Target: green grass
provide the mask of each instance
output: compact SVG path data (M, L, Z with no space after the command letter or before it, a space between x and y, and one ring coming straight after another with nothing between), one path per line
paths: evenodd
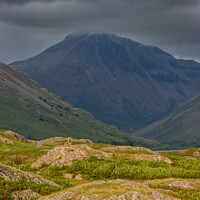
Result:
M178 166L174 167L168 164L163 161L156 162L156 161L133 160L129 161L125 160L113 160L115 161L99 159L92 157L87 160L82 160L74 161L71 167L69 167L69 171L73 173L80 173L88 175L91 179L118 179L116 178L135 180L143 180L160 179L173 177L174 178L200 178L200 174L199 173L200 167L189 169L185 166L182 167Z
M20 191L24 190L29 189L42 195L46 195L50 194L54 192L61 191L59 190L63 189L57 186L52 186L48 184L39 184L32 182L28 182L26 179L22 178L17 181L11 181L3 180L1 177L0 180L0 200L11 200L11 193L15 191Z
M196 157L192 155L199 150L200 149L190 149L178 152L162 153L162 155L172 160L173 164L169 164L163 161L131 160L132 156L134 159L138 156L146 158L147 157L158 156L156 155L150 155L146 152L140 151L130 151L110 153L110 157L105 157L105 159L97 159L94 155L103 152L99 149L106 147L113 146L109 144L88 144L92 149L87 150L92 156L83 160L74 160L71 166L58 167L45 164L38 168L32 168L31 165L35 160L54 147L46 145L38 147L28 143L24 143L16 140L11 136L4 133L4 131L0 131L0 136L12 140L15 145L0 142L0 162L7 165L42 176L60 185L60 187L51 186L47 184L37 184L23 179L23 178L17 181L7 181L0 178L0 199L5 199L3 200L11 199L11 193L15 191L30 189L42 195L46 195L66 189L73 192L73 186L91 182L95 180L103 180L124 179L147 183L148 181L154 183L154 184L149 183L150 187L158 189L166 189L174 191L173 193L164 192L167 194L176 198L197 200L199 197L199 188L196 190L182 189L174 187L164 186L158 183L164 181L165 183L168 179L173 180L185 180L200 181L200 160ZM120 184L119 186L111 184L110 185L94 186L97 190L93 191L88 190L94 187L89 185L86 193L91 194L96 193L100 194L109 190L109 195L115 194L117 190L119 194L128 191L128 186L121 190L115 188L121 188ZM79 181L74 179L70 180L63 176L68 173L72 173L74 177L78 174L82 174L83 180ZM83 190L77 191L77 195ZM81 147L80 143L75 146Z
M4 97L0 96L0 129L12 130L28 138L37 139L44 139L52 137L64 137L83 138L90 139L95 142L102 142L114 144L134 145L139 146L143 146L151 148L162 148L162 145L153 141L135 137L133 137L116 129L111 126L102 123L96 120L88 113L78 109L74 109L74 111L70 112L66 110L67 104L56 108L59 112L53 112L31 102L26 100L21 100L10 97ZM39 109L40 113L34 111ZM31 108L27 108L28 105Z

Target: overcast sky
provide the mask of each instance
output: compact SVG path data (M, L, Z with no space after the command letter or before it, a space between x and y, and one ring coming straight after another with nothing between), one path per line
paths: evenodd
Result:
M60 41L70 33L77 31L91 31L115 33L121 36L129 37L135 40L145 44L157 46L166 51L179 58L200 60L200 0L0 0L0 61L7 63L18 60L22 60L37 54L52 45Z

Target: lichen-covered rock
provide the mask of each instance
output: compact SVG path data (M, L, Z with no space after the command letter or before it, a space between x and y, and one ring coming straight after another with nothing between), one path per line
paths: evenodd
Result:
M82 159L89 156L89 155L86 151L81 149L77 147L72 145L67 145L69 146L64 146L56 147L48 152L46 155L44 155L40 158L34 163L33 162L32 167L36 167L36 168L40 167L43 163L50 164L53 166L60 166L58 167L66 166L70 166L75 159Z
M14 192L11 194L12 200L27 200L31 198L32 197L36 198L37 200L40 196L41 198L41 195L37 193L32 191L31 189L29 189L22 191L18 191Z
M25 137L22 136L17 133L16 133L12 131L8 130L9 131L5 131L4 133L11 136L15 139L22 142L27 143L28 143L28 142Z
M24 178L28 181L30 182L34 182L39 184L44 183L54 186L58 186L61 187L58 184L54 183L54 182L42 177L42 176L37 175L27 172L25 172L9 166L7 166L0 164L0 178L1 176L4 180L15 181L16 181L22 178Z

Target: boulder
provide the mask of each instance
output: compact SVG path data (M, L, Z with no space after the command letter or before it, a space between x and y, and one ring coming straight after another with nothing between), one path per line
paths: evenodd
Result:
M82 180L83 179L81 174L79 174L74 178L77 180Z
M68 179L72 179L73 177L73 175L71 174L65 174L64 177Z
M27 200L31 198L32 197L36 198L37 200L40 196L41 198L41 195L37 193L32 191L31 189L29 189L22 191L18 191L14 192L11 194L12 200Z
M69 146L62 146L56 147L48 152L46 155L44 155L31 165L33 166L31 167L36 167L36 168L40 167L43 163L49 164L53 166L63 167L64 166L70 166L75 159L82 159L88 157L89 155L86 151L81 149L77 147L72 145L67 145Z

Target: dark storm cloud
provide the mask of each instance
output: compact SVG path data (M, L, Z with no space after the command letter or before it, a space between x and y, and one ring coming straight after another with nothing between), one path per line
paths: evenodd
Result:
M88 30L104 32L113 32L121 35L130 37L141 42L161 47L179 57L186 57L196 59L200 59L198 52L200 52L200 0L0 0L0 59L7 61L12 61L16 59L22 59L37 53L43 49L65 37L68 33L80 30Z
M31 2L37 2L35 1L42 2L48 2L57 1L55 0L1 0L0 3L1 4L14 5L18 5L27 4Z

